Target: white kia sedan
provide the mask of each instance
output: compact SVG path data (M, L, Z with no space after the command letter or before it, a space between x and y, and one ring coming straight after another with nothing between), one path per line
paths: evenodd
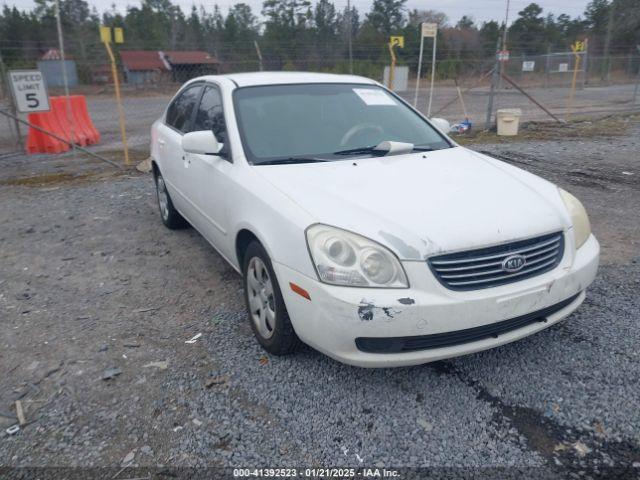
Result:
M575 197L551 183L508 164L461 147L409 104L374 81L355 76L282 72L199 77L185 84L170 102L164 114L152 127L151 153L161 219L169 229L192 224L243 277L249 321L259 343L272 355L291 353L303 342L341 362L368 367L413 365L484 350L523 338L561 321L581 304L598 268L599 248L583 206Z

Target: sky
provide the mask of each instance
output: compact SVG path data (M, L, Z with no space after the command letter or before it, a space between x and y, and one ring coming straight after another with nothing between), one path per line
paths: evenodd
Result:
M464 14L470 16L478 23L489 20L504 21L507 0L440 0L436 2L415 0L407 0L407 9L430 9L442 11L449 17L449 23L455 24ZM538 0L536 1L543 9L545 15L550 12L556 15L565 13L573 17L583 14L588 0ZM206 10L211 11L216 2L225 13L229 7L239 2L235 0L171 0L180 6L187 13L193 4L204 6ZM116 8L124 12L127 6L139 4L139 0L87 0L90 5L96 7L100 12L113 3L116 4ZM510 0L511 4L509 18L509 23L517 16L517 12L521 10L531 2L531 0ZM11 6L15 5L20 9L29 9L33 7L33 0L2 0L2 3ZM351 0L352 4L362 13L369 11L372 0ZM262 0L240 0L250 5L256 14L260 12L262 5ZM335 5L340 9L347 5L347 0L334 0Z

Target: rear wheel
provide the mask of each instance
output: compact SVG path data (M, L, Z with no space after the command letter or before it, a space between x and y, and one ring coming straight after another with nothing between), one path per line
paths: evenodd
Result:
M182 216L174 207L166 186L164 179L161 173L158 171L155 176L157 199L162 221L164 225L170 229L177 229L184 228L189 225Z
M285 307L280 288L267 253L261 244L255 241L248 246L244 256L243 268L246 304L252 329L257 340L265 350L274 355L283 355L291 353L297 350L301 343L294 330Z

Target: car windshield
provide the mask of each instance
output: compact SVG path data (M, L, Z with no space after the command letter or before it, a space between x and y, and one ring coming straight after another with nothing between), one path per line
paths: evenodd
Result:
M434 150L451 147L450 143L413 110L383 89L374 85L350 84L295 84L238 88L234 93L234 103L241 137L248 160L254 164L311 162L339 160L356 156L371 156L381 153L374 148L382 142L400 142L412 144L417 151Z

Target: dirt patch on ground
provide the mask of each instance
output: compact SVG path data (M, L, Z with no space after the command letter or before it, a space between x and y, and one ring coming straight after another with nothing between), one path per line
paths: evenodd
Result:
M15 186L35 188L48 188L64 186L81 185L93 182L98 182L108 180L113 180L120 177L140 174L135 170L130 168L120 170L114 169L105 171L97 170L76 174L65 172L18 177L14 177L7 179L0 179L0 186Z
M39 188L47 188L65 185L78 185L117 178L128 175L135 175L139 174L135 167L138 163L148 158L148 151L130 150L130 165L124 165L122 150L108 150L98 154L118 164L120 168L80 152L70 152L60 155L18 155L4 158L0 162L0 186L9 186Z
M53 184L68 183L78 181L80 181L88 176L87 174L79 175L64 172L61 173L38 175L27 177L14 178L2 180L0 180L0 185L25 186L41 186Z
M631 126L640 124L640 114L631 114L627 115L610 115L597 119L577 119L566 123L544 122L529 122L522 124L518 135L514 137L498 136L495 131L487 131L477 130L467 134L455 135L455 140L462 145L470 145L490 143L509 143L525 141L558 140L566 140L602 137L612 137L625 135Z

